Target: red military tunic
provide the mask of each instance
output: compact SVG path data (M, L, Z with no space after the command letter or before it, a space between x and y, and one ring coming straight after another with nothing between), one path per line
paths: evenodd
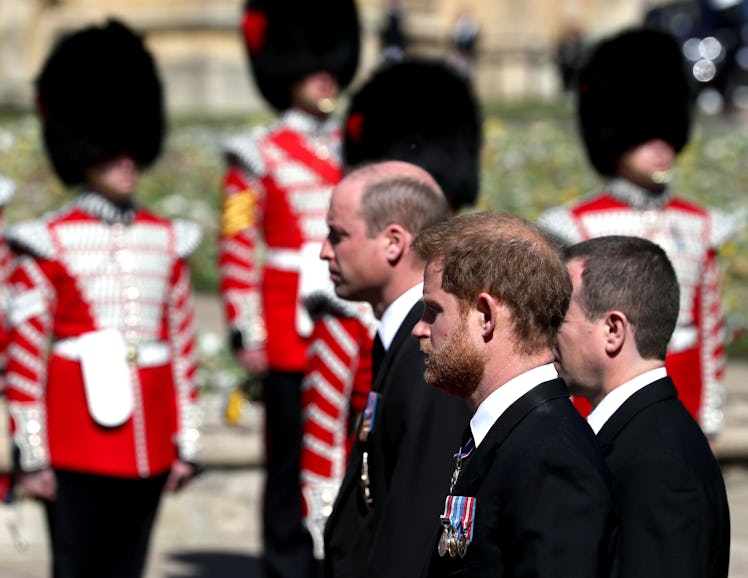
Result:
M255 134L230 140L224 149L230 163L223 185L224 200L219 251L220 289L224 301L226 318L235 336L240 336L242 347L267 346L269 368L284 371L304 371L306 362L308 341L313 325L304 309L302 284L311 291L330 285L326 264L318 258L321 243L327 234L326 215L332 188L342 176L339 160L340 133L333 119L321 121L298 110L288 110L271 128L257 130Z
M377 322L369 305L342 300L334 296L320 293L307 298L307 305L315 314L316 320L309 350L309 361L302 385L303 429L300 476L306 524L314 543L316 557L320 559L324 556L323 534L325 526L344 476L357 419L364 409L372 383L371 349Z
M196 341L191 283L185 259L199 245L200 233L195 224L163 219L139 208L121 212L100 195L85 193L59 211L9 229L7 239L20 253L10 280L12 295L7 376L9 407L22 470L30 471L49 467L87 473L132 478L153 476L168 471L177 457L187 461L197 460L199 414L196 399Z
M624 180L616 179L606 185L602 192L576 202L568 206L551 209L540 217L538 224L567 243L575 243L586 239L607 235L623 235L643 237L658 244L665 250L673 265L680 285L680 305L678 321L669 345L666 366L679 391L679 397L707 434L714 435L720 431L723 419L722 406L724 400L725 330L721 306L721 288L717 257L719 249L736 231L736 224L729 216L718 211L704 208L666 192L661 195L654 195Z

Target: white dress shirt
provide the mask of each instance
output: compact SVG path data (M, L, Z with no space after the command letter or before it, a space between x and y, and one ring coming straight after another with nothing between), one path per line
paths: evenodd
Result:
M539 384L558 378L558 374L552 362L532 369L523 373L507 382L490 394L479 406L471 420L470 425L476 448L481 443L493 425L506 410L516 401Z
M385 351L389 349L400 327L410 311L413 307L423 296L423 282L416 285L402 294L392 303L387 307L382 316L377 331L384 347Z
M621 406L625 401L635 393L647 385L651 383L667 376L666 367L661 367L646 372L622 384L606 395L588 416L587 420L596 435L608 420Z

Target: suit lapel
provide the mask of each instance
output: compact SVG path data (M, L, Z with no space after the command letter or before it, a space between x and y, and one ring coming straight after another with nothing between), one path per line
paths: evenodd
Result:
M670 377L666 377L645 386L630 397L618 408L603 426L597 435L598 441L605 455L608 454L616 437L631 419L648 406L665 400L677 398L677 392Z
M411 335L411 331L422 315L423 305L420 301L413 306L399 328L389 348L381 361L381 365L373 382L372 391L383 393L382 388L387 382L386 377L404 342L408 339L414 339ZM346 504L351 493L360 491L359 486L362 457L357 435L356 440L350 453L348 466L345 473L328 525L330 527L335 524L335 520L339 517L340 509L338 505Z
M411 309L398 330L390 346L385 353L378 371L373 381L372 390L376 392L383 393L382 388L386 381L386 377L404 342L409 339L414 339L411 334L416 323L420 320L423 310L423 303L419 301Z
M508 408L493 425L484 439L466 463L463 478L457 483L456 494L463 484L468 488L475 488L480 481L482 474L486 469L485 463L495 458L494 448L500 446L518 424L535 408L553 399L562 398L568 398L569 394L563 381L559 379L554 379L540 384L521 397Z

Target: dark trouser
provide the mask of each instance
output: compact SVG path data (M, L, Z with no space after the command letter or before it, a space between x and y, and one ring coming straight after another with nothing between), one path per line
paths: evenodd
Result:
M57 496L55 502L47 504L47 518L51 541L54 578L139 578L143 572L151 533L167 474L145 479L126 479L56 470Z
M263 509L264 565L267 578L311 578L322 575L322 564L314 560L311 538L303 524L300 483L300 460L302 433L301 383L302 373L271 371L263 381L263 393L265 405L266 482Z

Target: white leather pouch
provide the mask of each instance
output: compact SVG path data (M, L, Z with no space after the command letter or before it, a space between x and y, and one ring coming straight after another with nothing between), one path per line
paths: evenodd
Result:
M132 387L131 369L127 362L125 342L120 332L114 329L104 329L79 336L79 352L89 412L97 423L106 427L117 427L128 420L134 410L134 401Z

